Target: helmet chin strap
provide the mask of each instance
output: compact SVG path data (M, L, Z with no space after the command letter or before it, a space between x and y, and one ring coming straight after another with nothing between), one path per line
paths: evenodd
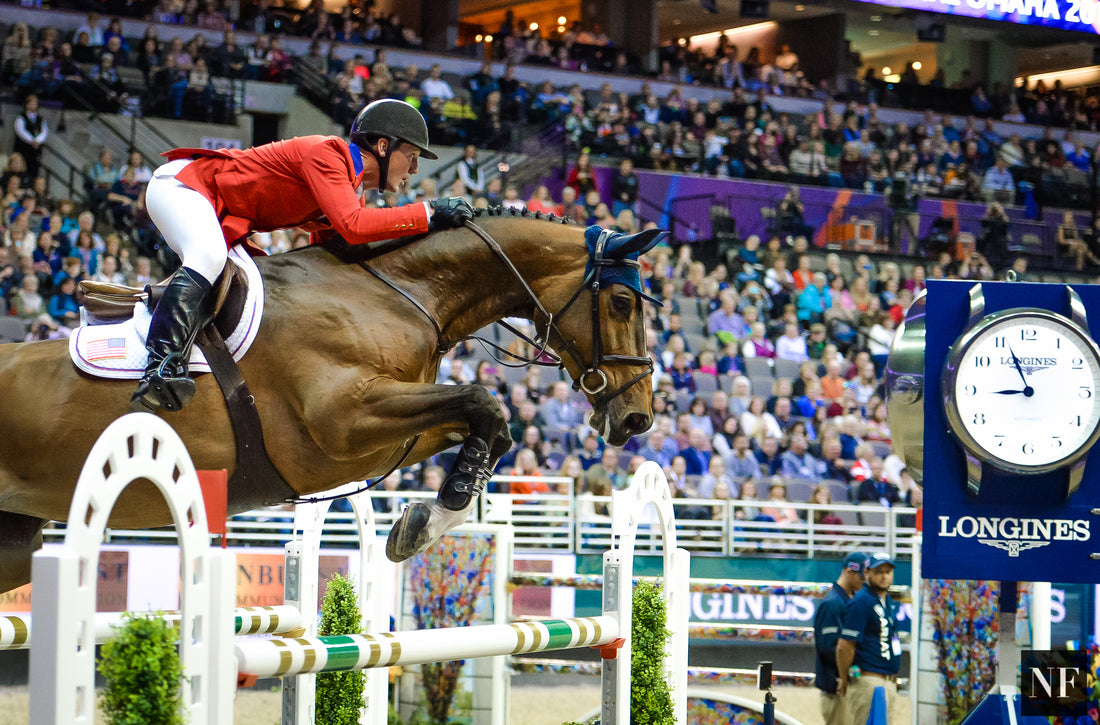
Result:
M389 136L383 136L379 138L387 139L388 143L387 152L383 155L379 154L376 148L377 141L373 144L366 145L365 150L372 155L375 159L379 169L379 179L377 191L385 193L386 189L386 183L388 179L388 169L393 150L398 141L395 137ZM353 149L357 149L356 144L349 144ZM354 152L352 154L353 159L358 158Z

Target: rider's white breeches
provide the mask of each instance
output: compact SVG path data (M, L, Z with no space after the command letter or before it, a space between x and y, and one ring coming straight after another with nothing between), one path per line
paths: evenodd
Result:
M226 263L228 251L217 215L209 200L200 193L185 186L176 179L176 175L191 161L184 159L170 162L161 166L155 171L146 191L146 202L148 213L172 250L179 255L184 265L213 283L221 273Z

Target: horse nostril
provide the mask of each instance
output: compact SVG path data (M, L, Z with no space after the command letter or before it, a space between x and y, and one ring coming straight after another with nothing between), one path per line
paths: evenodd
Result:
M633 436L646 431L651 426L651 418L641 413L631 413L626 417L625 426Z

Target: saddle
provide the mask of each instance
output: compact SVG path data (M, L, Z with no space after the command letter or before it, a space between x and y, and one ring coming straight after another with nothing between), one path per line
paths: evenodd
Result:
M157 305L174 274L153 285L147 285L143 288L88 280L82 280L79 285L84 294L83 304L86 324L91 325L114 324L130 319L134 314L135 304L144 303L151 313ZM241 320L249 288L248 278L239 265L230 256L222 273L213 285L214 323L223 339L228 338Z
M228 258L224 269L212 288L214 320L198 333L195 343L205 359L203 366L191 365L192 373L209 368L222 392L233 431L236 451L236 466L229 483L234 493L234 500L247 510L295 499L298 494L284 479L269 458L263 439L263 430L254 399L233 356L243 355L250 345L262 313L263 284L253 264L251 275L234 259L235 249ZM151 313L159 302L171 277L158 283L141 288L115 284L86 281L79 283L84 293L84 318L86 326L117 325L133 319L140 303L146 305ZM77 336L70 337L72 350Z

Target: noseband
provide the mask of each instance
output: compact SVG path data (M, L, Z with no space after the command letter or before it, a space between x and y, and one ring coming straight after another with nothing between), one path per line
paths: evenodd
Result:
M640 267L639 263L633 260L605 257L604 252L611 233L605 230L600 234L591 257L591 269L571 297L555 315L549 313L513 263L496 241L478 225L468 220L464 225L477 235L504 264L518 281L546 321L545 331L533 343L541 349L536 359L545 353L550 334L555 332L563 343L562 353L568 354L581 371L571 387L592 396L594 408L601 408L654 371L653 361L647 356L617 355L605 355L602 337L600 290L603 270L616 267ZM592 341L593 359L587 364L579 352L558 327L555 321L571 307L586 289L592 293L591 315L592 319ZM612 392L607 392L609 379L602 367L615 364L644 367L641 372ZM562 366L560 356L550 364Z

